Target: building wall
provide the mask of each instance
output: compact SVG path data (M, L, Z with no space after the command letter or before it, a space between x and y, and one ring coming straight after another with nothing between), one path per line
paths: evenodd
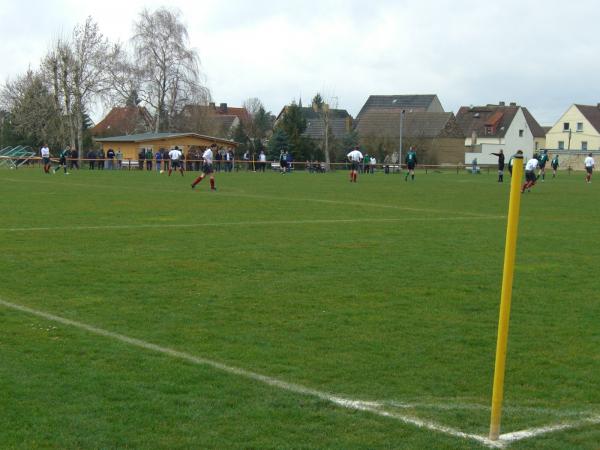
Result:
M431 104L427 109L427 112L437 112L441 113L445 112L441 103L438 97L436 95L435 97Z
M178 137L178 138L154 140L138 142L100 142L105 153L110 147L116 152L121 149L124 160L129 159L137 161L139 152L141 148L151 148L154 153L162 148L170 150L176 146L180 148L185 155L187 155L191 147L199 147L204 148L209 146L214 142L211 140L198 138L196 137ZM220 148L222 145L217 142L217 144Z
M463 163L465 151L464 142L463 138L439 138L434 141L434 145L432 157L436 160L436 164L443 165L455 165Z
M546 135L545 148L552 150L559 149L559 142L562 141L564 145L564 150L582 150L582 142L587 142L587 149L591 151L600 149L600 135L583 115L575 105L572 105L560 118L557 122ZM569 123L570 133L564 131L564 123ZM582 123L583 126L582 131L577 131L577 123Z

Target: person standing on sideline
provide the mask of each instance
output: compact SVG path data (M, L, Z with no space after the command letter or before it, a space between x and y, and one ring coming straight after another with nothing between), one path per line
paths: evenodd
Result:
M505 162L505 157L501 148L498 153L490 153L493 155L498 157L498 182L503 182L503 177Z
M51 165L50 158L50 151L47 145L48 144L44 144L40 150L40 155L42 159L43 169L46 174L49 174Z
M553 178L555 178L557 173L557 170L559 166L559 156L557 153L551 161L551 166L553 170Z
M373 174L375 173L375 168L377 163L376 158L375 156L371 156L369 163L370 167L370 173Z
M209 176L211 191L216 191L213 168L212 164L213 160L213 151L216 151L216 144L211 144L211 146L204 151L202 155L203 164L202 168L201 175L195 179L191 186L192 189L195 189L195 186L199 183L208 175Z
M417 163L417 156L415 151L413 147L411 146L405 158L405 162L407 166L407 172L405 177L405 181L407 181L409 174L411 177L412 181L414 181L414 170Z
M537 177L536 174L536 170L539 164L538 157L539 159L539 155L535 154L526 164L525 169L525 173L526 181L521 189L521 193L524 193L526 188L530 192L531 187L536 184Z
M104 170L105 164L105 154L103 149L99 149L97 153L98 162L97 166L99 170Z
M357 182L357 177L361 162L363 158L363 154L360 151L357 144L352 151L347 154L347 158L351 164L350 178L350 182Z
M73 149L70 153L70 168L72 171L75 167L78 171L79 170L78 157L79 155L77 150L75 149Z
M65 176L66 175L68 175L67 168L67 159L70 155L70 146L67 146L65 149L60 152L58 165L53 169L53 173L57 173L55 172L61 167L63 167Z
M161 170L162 154L160 150L155 153L156 167L156 171L159 173L163 172Z
M542 181L543 183L545 179L545 167L548 160L547 150L543 150L542 154L539 157L539 172L537 176L538 180L539 179L541 175Z
M178 168L182 176L184 176L184 171L182 161L181 162L183 155L181 151L178 147L179 146L175 146L174 149L169 152L169 156L171 163L168 171L168 175L171 176L172 170L177 170Z
M146 167L147 171L152 171L153 159L153 155L152 150L151 148L147 148L145 153Z
M123 155L120 149L118 149L115 156L117 161L117 169L119 170L123 169L122 168Z
M115 153L113 149L111 148L109 148L106 154L107 162L107 168L110 170L114 170L114 163Z
M94 150L92 149L90 149L87 154L86 156L88 160L89 167L87 168L90 170L94 170L95 168L95 164L96 154Z
M267 161L266 155L264 151L262 149L259 155L259 170L263 172L265 172Z
M584 162L586 173L587 171L586 178L586 182L591 184L591 180L595 163L592 153L589 153Z

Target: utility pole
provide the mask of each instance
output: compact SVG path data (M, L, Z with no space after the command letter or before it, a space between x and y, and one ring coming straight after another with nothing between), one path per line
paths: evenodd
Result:
M401 110L400 118L399 131L399 143L398 162L398 171L401 172L402 151L403 129L404 121L405 109Z

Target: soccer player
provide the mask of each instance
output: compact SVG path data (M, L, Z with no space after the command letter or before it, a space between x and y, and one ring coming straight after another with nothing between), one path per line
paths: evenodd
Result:
M417 161L417 156L415 151L413 147L411 146L405 158L405 161L407 165L407 172L405 177L405 181L407 181L409 174L411 177L412 181L414 181L414 171Z
M499 149L499 153L490 153L498 157L498 182L503 182L503 177L505 162L505 156L503 153L503 149Z
M183 154L179 148L176 145L168 154L171 161L168 172L169 177L171 174L173 169L179 169L181 176L185 176L184 175L183 165L181 160L183 156Z
M557 153L551 161L551 166L553 170L553 178L555 178L557 173L557 170L559 166L559 156Z
M285 174L287 171L288 166L287 151L282 151L282 153L280 153L280 172L281 174Z
M584 163L587 174L586 175L586 182L591 184L591 180L594 166L595 166L595 162L593 156L592 158L592 153L589 153L587 157L585 159Z
M544 150L540 156L539 157L539 170L540 168L537 178L539 179L541 175L542 181L543 183L545 179L545 167L548 160L547 150Z
M49 174L51 165L50 158L50 152L48 147L45 143L42 148L40 150L40 154L42 159L43 165L43 169L46 174Z
M527 163L525 169L525 173L526 181L521 189L521 193L524 193L525 189L527 189L529 193L531 188L536 182L537 178L535 172L539 164L538 157L539 159L539 155L535 154Z
M201 175L197 178L194 181L191 185L192 189L205 178L206 174L210 176L209 180L210 180L211 191L216 191L213 168L212 166L213 158L213 152L216 151L217 146L213 143L210 147L205 150L202 155L203 163Z
M357 177L361 162L363 158L363 154L360 151L357 144L352 151L347 154L347 159L350 161L351 165L350 178L350 182L357 182Z
M64 175L70 175L67 171L67 159L70 155L70 146L68 146L60 152L58 165L53 169L53 173L57 173L55 172L62 166L64 170Z
M508 167L509 172L511 175L512 177L512 170L515 156L518 155L523 155L523 154L522 150L518 150L515 155L513 155L509 158Z

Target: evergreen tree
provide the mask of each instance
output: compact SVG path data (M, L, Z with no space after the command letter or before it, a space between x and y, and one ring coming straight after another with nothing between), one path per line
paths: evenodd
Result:
M240 155L246 152L250 147L250 140L246 133L245 128L240 121L233 131L232 135L232 139L239 144L237 151Z
M281 152L285 149L289 150L290 144L289 138L287 134L283 128L277 127L274 131L273 135L269 141L267 148L267 158L270 160L278 160Z

